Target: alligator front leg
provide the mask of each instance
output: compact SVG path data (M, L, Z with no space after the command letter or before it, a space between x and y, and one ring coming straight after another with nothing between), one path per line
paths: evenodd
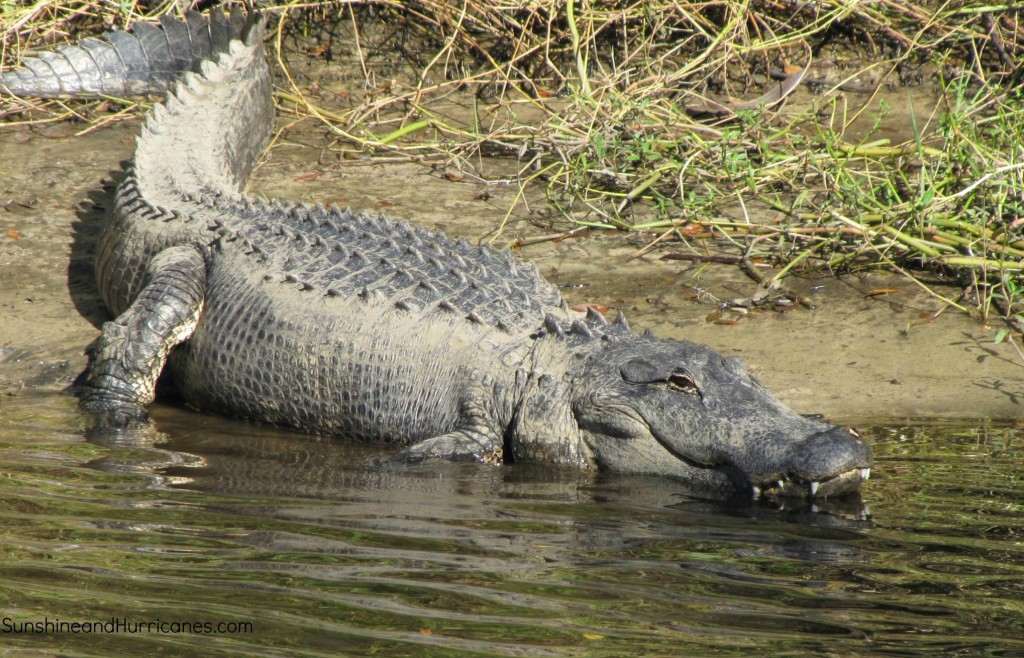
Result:
M464 392L459 411L459 418L452 429L445 433L418 441L399 453L391 459L392 463L407 464L416 464L432 461L471 462L495 464L502 464L504 460L504 443L503 428L494 421L495 414L493 405L487 402L491 397L488 393L494 386L487 377L478 372L470 372L465 375L471 382Z
M184 245L166 249L151 259L148 271L148 282L126 311L113 321L105 323L91 360L81 400L84 409L94 414L101 425L121 427L146 419L145 407L154 400L156 383L171 349L189 338L197 325L203 305L206 283L206 265L202 254L194 246Z
M482 431L478 428L463 428L441 435L422 440L399 453L392 459L392 463L415 464L438 460L460 462L474 462L494 464L503 464L503 439L487 429Z

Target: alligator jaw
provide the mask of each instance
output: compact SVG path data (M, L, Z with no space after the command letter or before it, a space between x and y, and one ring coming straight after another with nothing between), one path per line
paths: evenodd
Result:
M700 462L687 455L682 454L647 425L648 430L659 446L679 462L696 472L703 471L707 476L690 476L695 481L701 481L710 486L731 489L742 494L747 491L753 500L783 498L823 499L832 496L841 496L858 492L862 483L870 478L872 461L869 450L849 428L836 427L808 436L806 441L813 441L822 437L841 437L845 439L853 438L856 445L851 444L847 464L853 466L836 474L812 479L806 474L811 473L798 461L788 463L794 472L770 475L766 474L753 475L738 464L725 462L714 463ZM868 451L866 456L856 456L857 447Z
M862 482L870 479L871 467L860 467L851 469L833 477L819 481L808 481L797 478L786 478L760 484L750 484L750 491L752 499L757 500L765 498L798 498L819 499L842 495L850 494L858 491Z

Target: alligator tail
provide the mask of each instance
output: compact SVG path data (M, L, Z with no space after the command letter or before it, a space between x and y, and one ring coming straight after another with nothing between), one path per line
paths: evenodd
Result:
M129 31L113 30L97 38L87 38L74 45L66 45L24 60L19 68L0 74L0 90L18 96L43 97L93 97L99 95L122 97L164 93L173 87L174 81L187 71L199 71L201 61L213 59L226 50L232 40L245 40L258 18L257 14L235 7L230 13L212 12L208 15L188 11L184 20L164 15L159 24L135 23Z
M235 7L228 13L214 10L207 15L189 11L183 19L162 16L158 25L137 22L127 31L117 30L27 58L19 68L0 74L0 91L27 97L93 97L100 95L122 97L151 94L165 94L164 102L155 104L144 125L135 154L132 175L126 177L124 184L148 186L147 204L172 208L180 206L179 193L196 195L213 190L218 193L239 192L269 138L274 120L271 80L262 47L264 22L262 13Z

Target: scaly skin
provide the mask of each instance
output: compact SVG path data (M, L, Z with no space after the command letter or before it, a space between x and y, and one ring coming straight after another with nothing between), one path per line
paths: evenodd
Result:
M274 120L269 71L263 53L261 20L237 13L230 17L190 15L186 23L172 20L68 47L0 76L0 88L19 95L76 95L157 92L172 89L146 122L98 248L96 268L99 291L116 320L105 325L88 374L82 405L103 421L117 424L144 417L160 372L167 367L187 403L199 409L322 433L394 442L406 446L401 459L535 460L616 471L668 475L711 489L821 496L856 491L871 465L871 450L848 430L804 419L784 406L748 375L740 360L724 357L701 345L632 334L622 317L610 326L599 313L573 314L533 266L501 253L380 217L375 218L343 210L246 197L242 189L268 138Z

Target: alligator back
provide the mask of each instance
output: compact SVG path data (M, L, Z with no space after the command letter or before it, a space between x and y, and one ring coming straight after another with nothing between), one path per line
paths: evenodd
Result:
M219 221L202 319L191 339L177 350L169 365L188 401L199 408L323 433L408 442L450 431L457 424L467 396L478 386L492 386L500 371L513 377L546 313L560 308L558 291L538 278L534 267L518 263L504 254L390 220L331 207L261 201L238 197L207 202Z

